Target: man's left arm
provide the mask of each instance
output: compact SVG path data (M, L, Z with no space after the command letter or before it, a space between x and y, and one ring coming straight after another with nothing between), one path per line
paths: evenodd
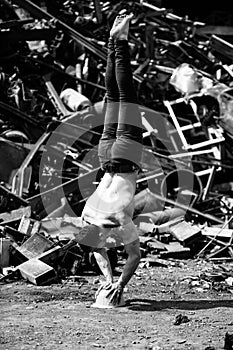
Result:
M128 256L126 263L123 269L122 273L117 282L118 285L122 286L122 290L129 281L133 275L139 264L141 256L140 251L140 244L139 239L137 239L132 242L125 245L125 250Z
M128 257L125 265L123 269L122 273L117 282L113 283L110 287L108 284L105 289L109 290L107 297L109 297L109 300L112 304L119 305L123 291L125 286L129 281L133 275L139 264L141 255L140 254L140 246L139 239L137 239L132 242L125 245L125 249L128 255Z

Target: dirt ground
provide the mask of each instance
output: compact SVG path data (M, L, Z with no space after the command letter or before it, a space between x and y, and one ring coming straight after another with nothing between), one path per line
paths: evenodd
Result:
M190 349L197 350L219 350L224 348L226 332L233 335L233 287L226 283L226 277L233 274L233 262L215 264L201 260L175 260L167 259L168 267L157 266L149 267L142 262L124 293L125 307L114 309L100 309L91 307L94 300L94 294L99 285L99 281L102 277L93 273L81 276L73 280L65 280L61 283L48 286L35 286L23 280L3 282L0 286L0 350L43 349L81 349L135 349L176 350ZM118 266L118 274L122 268Z

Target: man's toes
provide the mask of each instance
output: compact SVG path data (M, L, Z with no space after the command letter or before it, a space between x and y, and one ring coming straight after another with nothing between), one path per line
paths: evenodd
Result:
M111 36L118 37L127 38L128 31L129 27L129 22L130 20L133 16L132 12L131 14L127 15L126 14L118 15L115 20L110 33Z

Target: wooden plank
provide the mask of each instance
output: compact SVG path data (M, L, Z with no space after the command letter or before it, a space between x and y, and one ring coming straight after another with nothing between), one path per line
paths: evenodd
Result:
M153 240L147 243L147 246L152 250L157 250L162 251L166 249L166 245L163 243L154 238L153 239Z
M25 207L21 207L21 208L0 214L0 217L1 225L12 221L21 220L22 216L29 217L31 216L31 207L29 206Z
M145 258L142 258L140 261L140 263L143 267L144 263L147 267L155 266L168 267L169 265L169 263L165 260L159 258L155 256L149 255Z
M191 253L190 248L186 247L184 247L178 242L171 242L170 244L166 245L166 247L167 251L164 251L160 252L160 257L165 258L183 259L192 257L191 256Z
M207 25L196 29L196 33L199 34L212 35L229 36L233 36L233 26L221 26Z
M230 239L232 235L232 229L226 229L228 228L223 229L219 227L206 227L202 229L202 234L203 236L207 236L219 238L223 238Z

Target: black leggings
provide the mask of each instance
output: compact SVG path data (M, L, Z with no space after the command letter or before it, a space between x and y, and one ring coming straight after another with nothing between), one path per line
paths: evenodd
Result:
M110 38L108 45L108 55L105 79L107 94L105 118L103 132L99 144L98 153L101 166L108 162L120 160L120 162L131 162L140 167L142 148L142 124L141 115L138 107L136 94L133 82L130 60L130 54L127 40L114 40Z

